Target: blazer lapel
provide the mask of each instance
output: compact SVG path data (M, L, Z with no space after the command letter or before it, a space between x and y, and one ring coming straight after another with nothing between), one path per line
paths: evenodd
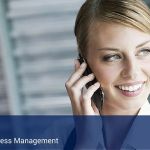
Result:
M150 141L149 143L150 137L150 115L149 117L150 113L150 105L148 101L141 107L141 108L138 114L134 120L132 125L131 128L130 128L125 140L124 141L123 145L122 146L123 149L136 150L138 149L142 150L140 149L150 149Z

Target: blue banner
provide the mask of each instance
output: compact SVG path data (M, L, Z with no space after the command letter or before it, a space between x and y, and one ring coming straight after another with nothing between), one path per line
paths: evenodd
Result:
M83 149L87 149L91 150L96 149L100 150L105 148L117 150L122 149L140 149L145 150L150 149L150 116L50 116L0 116L0 149L5 150L28 150L37 149L41 150L48 149L53 150L58 149L63 150Z

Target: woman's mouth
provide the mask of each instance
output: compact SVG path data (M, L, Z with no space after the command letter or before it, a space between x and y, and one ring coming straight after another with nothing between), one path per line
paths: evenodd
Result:
M134 97L139 95L142 91L144 83L142 82L143 83L132 84L128 85L130 84L126 85L122 85L116 86L123 95L129 97Z

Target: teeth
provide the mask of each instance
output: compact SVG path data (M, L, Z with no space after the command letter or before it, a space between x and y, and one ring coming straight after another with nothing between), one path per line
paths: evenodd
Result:
M127 86L123 85L119 86L119 89L126 91L128 91L132 92L137 90L142 87L142 84L136 84L138 85L131 86Z

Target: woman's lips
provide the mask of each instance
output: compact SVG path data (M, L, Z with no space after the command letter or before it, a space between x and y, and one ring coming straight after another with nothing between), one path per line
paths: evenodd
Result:
M130 97L135 97L139 95L139 93L140 95L143 90L143 87L144 83L137 83L139 84L135 84L131 85L133 84L129 84L127 85L129 86L125 85L116 86L117 88L121 93L122 94L125 96Z

